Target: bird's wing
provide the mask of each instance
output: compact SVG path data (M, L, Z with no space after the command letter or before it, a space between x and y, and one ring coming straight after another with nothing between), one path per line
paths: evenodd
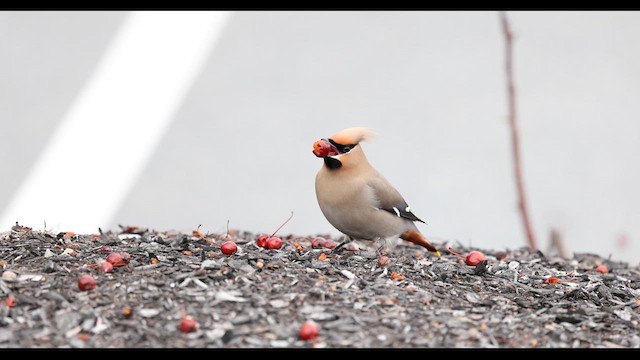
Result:
M413 214L407 203L398 191L383 177L379 174L375 174L378 175L370 178L366 185L371 189L377 208L387 211L394 215L413 221L425 222Z

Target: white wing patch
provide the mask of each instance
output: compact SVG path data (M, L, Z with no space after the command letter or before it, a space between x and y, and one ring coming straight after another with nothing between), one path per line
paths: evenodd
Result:
M399 209L397 207L393 207L394 212L395 210L396 215L400 217L401 216L400 213Z

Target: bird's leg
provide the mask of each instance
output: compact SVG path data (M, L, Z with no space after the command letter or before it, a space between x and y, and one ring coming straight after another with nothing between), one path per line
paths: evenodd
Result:
M388 249L386 245L386 239L379 237L378 236L374 242L375 247L376 245L376 254L380 257L388 253ZM375 244L379 242L379 245Z
M332 251L332 253L338 253L343 251L343 247L347 242L348 241L343 241L335 247Z
M385 245L387 245L387 239L379 237L373 242L376 250L377 260L377 266L372 267L371 270L372 272L378 269L386 267L389 264L390 260L386 255L389 251L389 248ZM385 268L383 271L387 271Z
M347 236L347 239L343 241L335 247L332 251L332 253L338 253L344 251L343 246L348 243L354 241L350 236Z

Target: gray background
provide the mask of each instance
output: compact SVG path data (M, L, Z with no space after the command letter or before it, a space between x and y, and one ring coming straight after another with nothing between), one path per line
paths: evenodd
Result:
M398 188L418 216L428 221L419 228L436 242L446 239L485 248L516 248L525 244L517 208L512 171L504 76L504 44L497 12L235 12L167 133L107 229L122 224L189 231L202 223L204 231L224 231L228 219L232 228L271 233L294 210L294 217L280 234L338 233L324 219L315 200L314 177L322 162L311 154L312 142L350 126L371 126L380 136L363 146L371 163ZM542 250L547 247L550 228L560 229L570 250L594 253L637 262L640 210L638 154L640 150L640 12L515 12L509 14L516 35L515 64L524 161L525 184L529 192L532 219ZM127 13L119 12L0 12L0 213L6 205L99 60ZM617 239L626 235L631 243L621 247Z

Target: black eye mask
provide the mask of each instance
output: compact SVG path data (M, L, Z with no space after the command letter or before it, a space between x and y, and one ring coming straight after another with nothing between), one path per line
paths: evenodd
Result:
M331 139L328 139L329 142L342 154L347 153L353 149L354 147L358 145L359 144L351 144L343 145L336 142Z

